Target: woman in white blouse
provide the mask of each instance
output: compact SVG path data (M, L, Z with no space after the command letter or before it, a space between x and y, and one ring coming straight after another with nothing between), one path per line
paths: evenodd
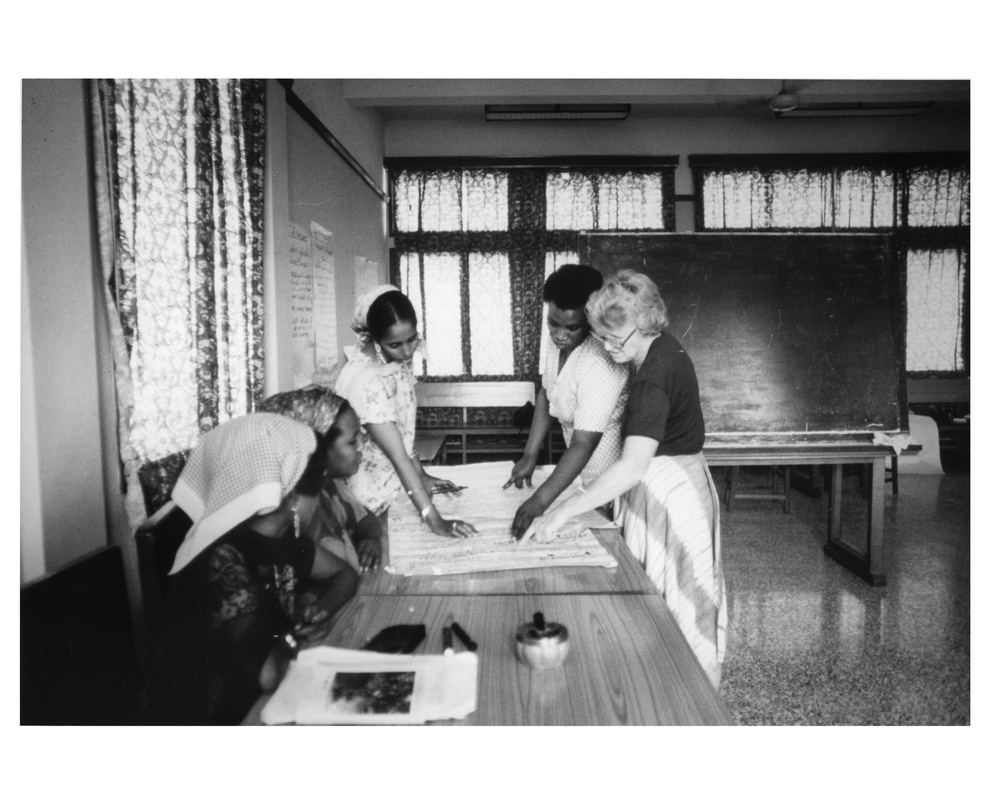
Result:
M591 333L584 309L590 295L601 288L603 279L599 271L590 266L567 264L558 268L544 283L543 299L547 304L548 337L543 342L544 359L542 381L524 454L515 464L510 478L503 487L530 485L537 458L555 418L559 421L568 448L549 477L517 511L511 526L511 534L519 540L535 518L544 513L555 499L579 476L584 487L617 459L621 451L621 420L626 402L629 369L611 360L599 341Z

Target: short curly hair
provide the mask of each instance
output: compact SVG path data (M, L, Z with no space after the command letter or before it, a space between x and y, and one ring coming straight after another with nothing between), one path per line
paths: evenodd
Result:
M586 306L586 314L591 327L616 328L631 320L640 333L654 335L664 330L668 324L667 309L656 285L647 275L626 268L604 282L603 286L592 296Z
M592 294L603 286L603 277L598 270L588 265L570 264L563 264L550 275L544 283L543 294L543 302L552 302L561 310L575 310L583 308Z

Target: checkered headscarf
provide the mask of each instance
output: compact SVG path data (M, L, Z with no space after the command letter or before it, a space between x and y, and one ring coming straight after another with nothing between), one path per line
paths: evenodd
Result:
M344 408L348 405L347 401L328 388L317 385L311 385L298 389L273 395L260 404L257 411L283 415L308 425L321 436L325 436Z
M266 413L255 413L226 422L203 435L188 460L172 492L172 499L194 521L177 553L170 574L177 573L202 551L227 532L253 516L274 511L300 479L316 446L315 432L306 425L281 415Z

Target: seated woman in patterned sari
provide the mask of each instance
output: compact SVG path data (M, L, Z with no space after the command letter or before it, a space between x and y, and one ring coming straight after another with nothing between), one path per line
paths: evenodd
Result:
M318 642L330 629L335 615L354 595L359 577L350 565L303 535L298 507L299 490L314 496L326 467L327 446L319 446L324 462L309 464L317 450L316 433L306 425L280 415L256 413L231 420L202 435L173 490L172 497L191 525L176 554L167 584L164 621L153 650L150 679L146 692L146 722L157 724L232 724L243 718L261 692L273 690L280 681L295 645ZM357 466L356 448L347 447L340 473Z

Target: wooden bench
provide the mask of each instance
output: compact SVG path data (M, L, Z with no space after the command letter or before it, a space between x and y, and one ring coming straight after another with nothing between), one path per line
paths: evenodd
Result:
M420 408L457 408L461 410L460 423L417 428L415 446L419 457L423 462L444 464L452 452L459 454L462 465L466 463L469 455L492 454L516 454L522 452L526 443L529 427L481 425L470 422L469 413L471 409L497 407L518 408L535 402L535 386L530 381L485 381L481 382L421 382L416 385L417 403ZM555 428L547 439L548 458L550 463L558 449L554 444ZM504 438L493 443L470 443L469 438L494 436Z

